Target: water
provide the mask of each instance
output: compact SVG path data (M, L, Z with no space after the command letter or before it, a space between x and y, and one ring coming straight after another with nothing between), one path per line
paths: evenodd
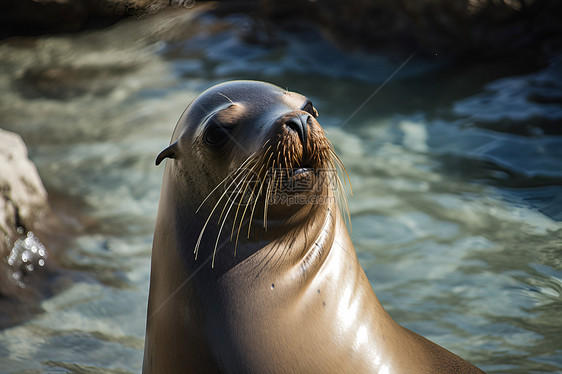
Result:
M240 16L219 20L205 15L192 20L189 13L174 12L121 23L102 31L4 41L0 46L0 127L22 134L56 207L72 215L77 235L70 245L55 252L58 262L84 277L42 303L43 313L22 324L0 331L0 373L138 373L141 367L153 226L163 168L153 164L156 155L167 145L175 122L189 101L204 89L220 81L247 78L265 80L309 96L320 112L319 120L350 172L354 195L349 201L353 228L352 236L358 255L383 305L397 321L493 373L541 373L562 371L562 144L562 59L556 56L544 65L513 59L462 66L419 54L389 57L357 52L349 54L327 43L313 29L304 34L277 33L273 44L248 40L249 20ZM380 86L409 56L413 58L384 87Z

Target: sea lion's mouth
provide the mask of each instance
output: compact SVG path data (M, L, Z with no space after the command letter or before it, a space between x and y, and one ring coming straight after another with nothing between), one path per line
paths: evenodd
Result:
M294 168L290 170L289 176L292 177L298 177L304 174L312 173L313 169L309 167L300 167L298 168Z
M299 166L299 167L288 169L285 180L290 183L297 183L301 184L306 182L306 184L310 184L312 182L312 178L317 175L316 168L308 166Z
M277 191L281 193L296 194L300 194L309 192L312 190L314 182L314 178L316 174L314 168L306 166L298 166L300 167L286 169L285 173L282 173L282 181L280 185L282 187Z

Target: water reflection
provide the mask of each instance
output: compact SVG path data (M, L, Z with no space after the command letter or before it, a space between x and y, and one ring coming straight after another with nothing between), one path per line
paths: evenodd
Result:
M22 282L22 278L27 274L32 272L37 268L43 267L47 256L46 249L42 242L36 237L33 232L29 231L25 238L21 238L16 241L6 260L13 270L12 276L17 284L22 288L25 288L25 284Z

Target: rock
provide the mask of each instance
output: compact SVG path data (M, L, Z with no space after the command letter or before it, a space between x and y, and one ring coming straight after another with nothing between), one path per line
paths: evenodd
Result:
M50 293L50 283L41 281L52 274L50 253L34 232L47 232L50 224L55 221L48 204L47 194L35 166L28 158L26 146L19 135L0 129L0 290L0 328L10 325L39 310L37 302L42 296Z
M32 227L36 221L43 216L48 207L47 194L35 166L28 158L27 149L23 141L19 135L6 131L0 129L0 198L4 201L7 206L11 206L16 213L10 216L0 216L1 229L7 234L18 227Z
M397 51L406 56L417 50L433 55L460 56L464 58L494 57L525 53L531 55L542 52L546 49L559 49L561 45L562 25L558 18L562 11L562 2L554 0L406 0L350 0L346 1L332 0L255 0L247 2L220 2L216 12L229 14L242 12L252 14L276 27L280 26L289 29L298 29L297 23L313 22L321 26L327 35L349 48L354 47L388 54Z
M0 15L0 39L15 35L38 35L48 33L75 32L94 27L101 27L111 25L121 18L132 15L139 16L154 12L168 6L192 7L196 1L185 0L94 0L3 0Z

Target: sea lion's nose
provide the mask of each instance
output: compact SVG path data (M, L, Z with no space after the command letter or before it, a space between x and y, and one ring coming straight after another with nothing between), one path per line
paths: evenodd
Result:
M311 114L305 113L296 113L290 117L285 120L285 125L292 129L294 131L296 131L299 136L304 147L306 147L308 134L308 120Z

